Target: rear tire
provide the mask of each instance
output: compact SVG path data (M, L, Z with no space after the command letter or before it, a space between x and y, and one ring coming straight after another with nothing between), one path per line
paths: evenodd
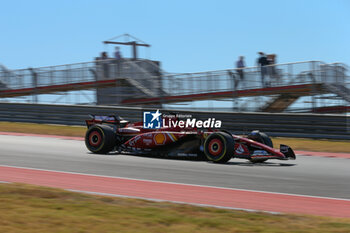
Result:
M234 140L232 136L224 132L216 132L211 134L205 139L204 144L204 153L208 160L213 162L216 163L227 163L232 157L234 153Z
M99 154L106 154L114 149L115 145L115 134L113 128L110 127L105 125L98 124L90 127L86 133L85 138L85 142L86 146L91 152Z

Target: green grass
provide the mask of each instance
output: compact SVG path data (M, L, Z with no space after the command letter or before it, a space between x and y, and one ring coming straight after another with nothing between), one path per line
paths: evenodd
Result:
M350 219L296 215L276 215L264 213L238 211L161 202L154 202L136 199L116 198L83 194L50 188L19 184L0 184L0 232L8 233L13 232L27 233L56 232L95 232L99 233L118 232L318 232L350 232Z
M31 133L38 134L47 134L54 135L73 136L84 137L86 131L86 127L80 126L70 126L56 125L40 124L28 123L6 122L0 122L0 131L11 132ZM279 144L284 144L288 145L295 150L317 151L326 152L339 152L350 153L350 141L323 140L319 140L298 138L272 138L275 146L278 148Z
M57 125L41 124L29 123L7 122L0 122L0 131L7 132L31 133L36 134L46 134L53 135L70 136L85 137L86 127L80 126L73 126Z
M281 138L277 137L279 138L272 138L272 139L274 143L274 147L278 148L280 144L284 144L288 145L294 150L299 150L325 152L347 153L350 153L350 141L348 140L339 141L333 140L316 139L294 138Z

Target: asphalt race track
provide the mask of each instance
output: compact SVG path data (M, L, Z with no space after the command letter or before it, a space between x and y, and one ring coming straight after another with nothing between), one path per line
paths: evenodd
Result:
M350 159L317 157L311 156L297 156L297 160L285 161L273 160L260 164L253 164L248 161L239 159L232 159L227 165L215 164L203 161L194 161L163 159L114 154L110 155L97 155L89 153L82 141L37 137L0 135L0 165L14 166L81 173L151 180L232 188L284 193L350 199Z

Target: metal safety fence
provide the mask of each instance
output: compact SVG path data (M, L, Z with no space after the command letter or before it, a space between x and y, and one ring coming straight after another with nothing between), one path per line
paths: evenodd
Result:
M291 114L283 113L238 113L220 112L198 111L176 111L179 113L190 115L195 118L204 120L210 118L214 118L222 121L222 128L237 134L246 134L253 130L258 130L266 132L271 136L314 138L338 139L350 140L350 116L343 115L319 114L305 114L295 113ZM103 115L111 115L116 114L130 121L142 121L143 111L148 111L153 109L126 107L95 106L61 105L26 104L0 103L0 121L43 123L50 124L73 125L85 125L85 119L89 118L88 114ZM168 113L173 110L162 109L161 113Z

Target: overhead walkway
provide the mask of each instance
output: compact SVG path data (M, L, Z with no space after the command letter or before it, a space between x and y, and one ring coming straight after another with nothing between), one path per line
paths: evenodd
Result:
M149 96L155 96L155 93L149 90L137 81L129 78L117 77L119 78L104 80L99 80L86 82L72 83L52 85L27 88L12 89L6 88L6 85L0 83L0 97L6 98L23 96L35 94L48 94L58 92L72 91L94 89L108 87L117 87L117 86L121 87L132 86L136 88L141 92Z
M4 90L8 89L6 85L0 82L0 91L4 91Z
M137 98L124 100L121 104L132 104L137 105L141 104L164 103L168 103L183 102L201 100L211 100L227 98L235 98L246 97L259 96L276 95L287 94L291 93L301 96L310 95L315 88L320 91L322 91L321 84L302 84L300 85L282 86L262 88L251 89L232 91L211 92L207 93L190 94L186 95L165 96L153 98Z
M325 89L332 93L333 93L342 98L348 102L350 103L350 89L343 85L344 84L334 83L328 83L324 84Z
M318 61L314 61L280 64L268 67L268 73L265 79L267 83L262 83L261 75L258 67L249 67L244 69L244 76L242 80L236 69L193 73L170 74L161 70L157 62L146 60L129 60L117 61L113 59L108 60L97 60L93 62L71 64L59 66L43 67L33 69L9 70L0 66L0 98L7 98L47 94L67 93L71 91L94 90L97 97L97 104L129 105L134 106L159 106L163 104L175 104L188 102L217 100L238 102L242 99L241 105L245 105L247 101L254 102L258 107L258 111L273 112L282 112L286 110L301 98L307 96L328 95L350 102L350 91L348 87L349 78L346 74L348 68L341 64L325 64ZM327 109L327 101L323 101L325 105L314 107ZM349 104L343 104L339 106L346 106ZM254 96L254 100L248 99Z
M10 72L6 67L1 64L0 65L0 71L2 75L6 75ZM1 80L0 81L0 91L3 91L8 89L7 85Z
M9 89L1 90L0 93L0 97L6 98L23 96L35 94L47 94L57 92L71 91L80 90L84 90L98 88L120 85L122 81L119 79L113 79L109 80L102 80L86 82L74 83L62 84L43 86L33 87L29 88Z
M129 88L128 98L135 97L154 97L158 95L157 87L160 88L159 77L161 70L153 61L145 60L139 60L135 61L126 59L117 62L112 58L107 60L100 60L93 62L71 64L59 66L43 67L32 69L15 70L11 71L2 66L0 68L0 98L8 98L32 95L51 94L73 91L88 90L92 89L103 93L106 88L116 87ZM119 93L114 88L113 90L117 96Z
M292 94L285 94L279 95L276 97L271 100L273 101L268 102L262 109L263 112L282 112L285 110L299 99L302 95L295 93Z
M256 68L248 68L244 70L245 77L242 81L235 70L205 72L201 73L185 74L172 75L165 77L165 82L171 83L172 88L165 91L169 94L150 98L133 98L122 100L122 105L147 105L155 103L169 104L176 103L183 103L196 101L231 99L235 100L250 97L269 97L268 99L258 98L249 101L254 101L258 104L260 104L259 111L270 112L283 112L303 97L323 95L327 94L349 102L350 94L350 90L346 86L349 79L344 70L338 71L344 66L337 64L326 64L319 62L303 62L299 63L280 64L273 67L273 75L268 75L268 87L263 87L259 70ZM315 108L322 107L327 107L327 102L323 101L326 106L315 106ZM348 108L339 108L347 111ZM247 101L241 104L247 104Z

